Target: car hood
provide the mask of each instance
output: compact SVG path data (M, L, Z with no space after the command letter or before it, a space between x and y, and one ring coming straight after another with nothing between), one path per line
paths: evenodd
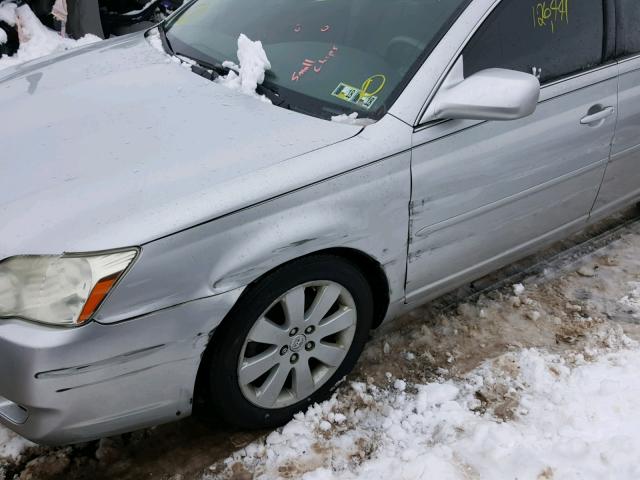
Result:
M333 123L282 109L235 92L197 76L165 54L151 47L141 33L128 37L97 44L0 73L0 259L13 255L91 251L142 244L209 220L297 187L286 182L288 162L310 152L352 137L361 130L357 127ZM313 174L320 181L324 175L321 165L314 165ZM252 177L251 192L244 188L246 178Z

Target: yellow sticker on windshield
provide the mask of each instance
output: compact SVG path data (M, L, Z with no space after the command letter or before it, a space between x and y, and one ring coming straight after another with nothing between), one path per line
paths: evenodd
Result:
M375 95L381 92L384 87L386 83L386 78L383 74L378 74L370 77L365 81L361 87L362 94L366 96Z
M378 99L377 94L381 92L386 83L386 77L383 75L375 75L370 77L364 82L360 88L355 87L345 83L340 83L332 93L332 95L342 100L356 105L369 110Z

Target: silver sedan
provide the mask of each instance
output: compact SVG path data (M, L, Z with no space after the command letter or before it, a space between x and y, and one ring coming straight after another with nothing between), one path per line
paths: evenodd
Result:
M485 274L638 200L640 191L640 11L638 1L436 0L200 0L188 3L155 30L111 40L0 72L0 422L31 440L52 444L79 442L190 416L196 400L226 421L245 428L275 427L326 396L356 363L371 329L453 288ZM251 89L228 89L238 62L242 71L252 56L237 55L238 37L260 40L269 68Z

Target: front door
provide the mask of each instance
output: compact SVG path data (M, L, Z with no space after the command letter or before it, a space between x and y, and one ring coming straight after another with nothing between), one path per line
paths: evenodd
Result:
M584 224L597 195L609 157L616 120L617 90L617 64L604 62L604 13L602 0L553 1L554 11L539 13L534 0L504 0L488 18L462 52L465 77L487 68L497 67L537 73L543 86L541 100L535 113L528 118L510 122L442 121L415 129L412 159L413 176L410 241L407 276L407 298L409 302L434 297L449 289L483 275L523 254L527 249L564 231Z

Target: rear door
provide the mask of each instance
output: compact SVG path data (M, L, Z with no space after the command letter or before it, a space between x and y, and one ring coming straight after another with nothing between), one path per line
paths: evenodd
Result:
M419 127L415 130L412 160L413 190L407 284L407 299L421 301L481 275L519 256L530 247L584 224L596 198L608 160L616 121L617 87L617 63L606 63L605 14L602 0L540 2L532 0L503 0L480 28L463 51L465 77L484 69L498 67L539 74L543 87L541 100L535 113L528 118L510 122L444 121Z
M607 167L602 186L593 212L594 216L604 215L640 198L640 0L616 0L616 53L619 60L619 85L618 122L612 148L611 160Z

